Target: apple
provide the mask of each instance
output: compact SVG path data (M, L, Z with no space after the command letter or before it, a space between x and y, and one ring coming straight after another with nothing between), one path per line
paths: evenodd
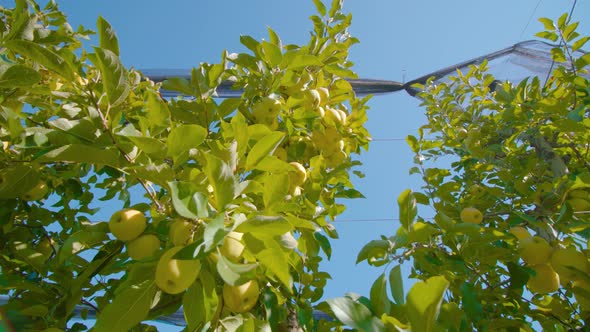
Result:
M263 97L260 101L253 105L253 116L260 116L267 117L271 116L276 117L279 112L280 112L281 108L281 103L279 100L269 97Z
M194 229L194 224L188 221L184 220L176 220L170 225L169 232L169 238L173 245L176 246L187 245L193 241Z
M118 239L122 241L130 241L138 237L145 229L147 225L145 215L140 211L133 209L126 209L115 212L111 217L109 223L109 228L112 234Z
M516 226L509 229L509 232L513 235L519 240L521 240L532 237L531 235L525 227L520 226Z
M297 162L292 162L289 164L293 167L294 171L289 173L290 183L293 186L300 186L306 181L307 177L306 171L305 167L301 164Z
M590 201L587 200L583 198L575 197L567 200L567 201L575 212L586 211L590 211Z
M200 273L201 265L199 260L183 260L173 259L172 257L180 251L184 247L180 246L175 246L164 253L158 262L156 267L155 280L157 286L163 291L169 294L177 294L182 292L192 285Z
M577 275L580 273L585 274L590 273L590 270L588 262L584 254L574 248L559 248L554 251L551 257L551 265L559 275L565 282L569 282L571 280L578 279ZM579 273L575 270L581 271Z
M150 234L144 234L126 244L127 248L127 252L130 258L134 260L140 260L149 257L153 256L160 248L160 241L156 235Z
M463 222L478 224L482 223L483 219L483 214L477 208L471 207L467 207L462 210L460 214L460 217Z
M225 306L235 313L242 313L251 310L256 304L258 300L260 289L259 291L259 286L256 280L251 280L241 285L235 286L224 284L223 291L223 297Z
M243 233L237 232L231 232L226 235L220 248L220 253L226 258L233 262L237 262L240 261L245 247L242 243L241 240L243 236Z
M540 264L530 267L535 271L534 275L531 275L527 283L527 286L531 292L539 294L544 294L554 292L558 290L559 286L559 277L557 274L549 264Z
M580 306L582 310L586 311L590 310L590 282L584 279L580 279L573 282L573 291L576 301Z
M484 194L485 192L485 191L484 187L478 184L475 184L469 188L469 194L475 197L478 197Z
M46 261L54 252L54 247L55 241L51 238L44 237L36 246L36 250L42 254Z
M305 101L304 105L306 109L311 110L318 108L321 104L321 96L317 89L307 89L304 93L304 101Z
M550 260L552 253L552 249L545 239L538 236L533 236L533 237L522 239L519 244L521 257L526 264L531 265L545 264Z
M321 104L328 104L330 96L329 90L327 88L323 87L318 87L317 90L320 96Z
M324 120L325 120L327 124L332 125L339 125L343 124L343 122L339 110L333 108L327 107L325 110Z
M34 201L39 200L43 198L48 194L49 190L48 186L45 182L41 180L32 188L20 197L23 199L27 201Z

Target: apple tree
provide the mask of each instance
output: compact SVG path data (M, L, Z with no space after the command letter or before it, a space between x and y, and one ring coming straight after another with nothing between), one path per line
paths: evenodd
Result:
M346 209L336 199L362 197L350 182L351 170L360 163L353 157L367 147L370 139L365 127L367 98L359 100L346 79L355 77L347 50L358 41L347 32L352 16L342 11L342 0L333 0L329 9L319 0L308 45L284 44L270 27L267 40L260 41L246 35L239 38L249 51L242 54L223 52L219 64L202 63L192 70L190 79L174 78L160 84L123 65L114 28L100 16L97 21L97 46L83 49L82 41L95 33L83 27L74 30L53 0L43 8L33 0L16 0L14 8L0 8L0 138L3 144L0 154L0 293L9 296L1 317L20 331L82 331L90 328L81 323L68 324L82 304L98 314L94 331L136 331L153 330L145 321L183 309L188 331L323 330L340 324L313 320L312 312L330 275L320 270L320 261L331 254L330 239L338 236L331 221ZM242 94L237 98L215 99L217 86L228 81ZM159 92L161 88L178 93L179 98L163 99ZM78 314L86 318L88 309Z
M337 300L348 305L350 311L336 316L353 327L374 326L374 330L451 331L530 331L534 330L555 331L587 330L590 317L590 254L588 243L590 236L590 82L583 76L588 74L590 54L575 57L575 53L590 39L576 33L577 23L572 23L566 14L557 20L541 19L546 29L537 36L561 45L552 49L553 66L548 76L527 79L516 85L498 81L486 71L486 63L473 67L467 72L459 72L447 82L426 81L420 94L427 119L416 135L407 136L407 142L414 155L415 166L409 172L421 177L424 185L417 191L406 190L398 197L400 226L394 235L371 241L359 252L358 261L384 268L384 272L373 284L369 298L349 296ZM410 276L417 281L405 295L400 270L402 264L411 265Z

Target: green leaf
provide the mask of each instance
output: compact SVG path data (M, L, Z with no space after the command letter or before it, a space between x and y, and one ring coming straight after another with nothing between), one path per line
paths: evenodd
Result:
M271 132L258 141L252 148L249 153L246 160L246 168L249 170L255 168L258 163L266 156L273 154L276 148L280 145L286 135L282 132Z
M288 257L282 251L275 248L267 248L258 253L256 257L260 263L264 266L283 283L287 287L284 289L288 290L292 289L293 285L293 281L291 277Z
M119 164L119 156L118 151L111 148L103 149L88 145L78 144L70 144L50 151L40 156L36 161L40 163L59 162L74 162L107 165L117 168Z
M293 230L293 226L282 217L274 216L254 216L256 217L247 220L236 227L235 231L243 233L260 233L264 234L268 236L281 235L285 233Z
M281 62L282 58L282 54L281 50L278 46L268 42L264 41L259 45L260 49L260 52L268 64L272 67L278 66Z
M246 35L242 35L241 37L240 35L240 42L250 50L256 54L258 54L258 47L260 43L255 39L250 36Z
M41 75L35 70L27 66L21 65L12 65L1 74L0 79L0 88L7 88L28 87L33 85L40 81Z
M99 37L99 45L101 49L108 50L112 52L117 56L119 56L119 47L117 38L114 30L110 24L100 15L97 20L97 26Z
M40 178L39 174L33 170L30 166L20 165L15 167L8 167L0 170L0 199L6 199L15 198L25 193L38 184Z
M331 245L329 239L325 236L319 232L314 232L313 234L315 239L318 243L328 259L329 260L330 260L332 251Z
M193 88L188 80L184 78L177 77L173 77L166 80L162 83L162 89L166 90L179 92L184 95L191 96L195 94L194 88Z
M234 286L243 284L248 281L254 279L256 275L256 269L259 265L255 263L253 264L238 264L232 262L226 258L219 252L218 255L218 261L216 266L219 274L225 283L229 284Z
M208 199L206 195L198 191L197 187L195 184L188 182L168 182L173 205L176 212L181 216L190 219L195 219L208 217Z
M404 294L403 279L401 273L401 265L397 265L393 268L392 268L389 274L389 282L391 293L395 302L400 305L403 305L405 302L404 298Z
M266 209L271 211L273 204L279 202L283 202L285 198L289 191L289 174L285 173L280 173L276 174L268 174L265 179L264 184L263 200Z
M213 187L217 210L220 211L224 209L226 205L230 203L233 200L236 186L236 179L231 168L227 163L213 155L207 154L206 156L207 164L205 168L205 172L208 178L210 185Z
M409 291L406 302L407 314L411 325L412 331L433 331L443 298L444 293L449 286L449 282L442 276L435 276L423 281L417 282Z
M391 242L387 240L373 240L368 243L362 248L357 256L356 264L364 260L367 260L369 264L373 264L374 261L379 260L386 259L387 256L391 248Z
M122 102L127 98L130 88L126 71L117 55L108 49L103 49L95 47L94 49L96 54L95 61L96 61L95 65L99 68L101 75L101 79L103 87L103 92L107 95L110 105L114 106Z
M135 144L139 149L148 154L154 157L161 158L166 155L166 145L158 139L152 137L132 136L127 136L127 138Z
M416 153L420 150L420 146L416 137L412 135L408 135L406 138L406 142L409 146L412 152Z
M482 318L483 314L484 314L483 307L478 298L477 292L472 285L466 283L462 284L460 289L461 291L463 306L462 306L466 313L475 321L477 321Z
M68 63L58 54L34 42L23 40L11 40L4 43L4 45L11 50L38 63L48 69L69 80L74 80L74 72Z
M338 320L350 327L363 331L369 331L374 332L385 331L385 327L381 321L375 317L373 315L369 309L364 305L348 297L342 297L338 298L330 299L326 301L330 307L330 308Z
M410 226L417 214L417 210L416 201L411 190L407 189L401 193L398 198L400 222L407 230L410 230Z
M544 29L545 29L549 31L554 31L555 29L554 23L551 19L547 18L539 18L538 21L542 23L544 25Z
M378 316L389 313L391 309L391 302L388 297L387 292L387 278L385 274L381 274L375 281L372 286L370 292L370 298L372 306L374 313Z
M325 16L327 12L325 6L321 0L313 0L314 3L316 7L316 9L321 16Z
M290 53L286 53L283 57L283 62L281 65L282 68L287 68L292 70L304 68L312 66L322 66L323 64L321 60L317 56L306 54Z
M127 281L119 286L116 294L113 300L103 309L98 317L93 330L97 332L101 332L105 331L112 332L122 332L129 331L147 317L153 300L157 290L157 287L153 278L153 273L145 273L142 278Z
M217 294L215 291L216 286L214 277L210 274L208 270L202 270L197 281L191 286L183 296L183 307L184 315L188 330L194 331L199 329L207 322L212 320L219 304L219 299Z
M201 126L192 124L193 125L181 125L171 130L167 141L168 151L167 155L174 159L175 163L187 157L190 149L198 147L204 141L207 136L207 130Z
M104 242L109 240L108 231L108 225L105 221L82 229L69 236L61 247L60 246L58 263L62 264L72 256L77 254L83 251L100 245Z
M149 91L147 102L146 104L147 108L147 116L148 122L150 126L150 135L154 136L160 134L165 130L170 127L170 122L171 114L169 110L168 105L159 95L154 92Z
M225 230L224 225L224 221L225 217L224 214L219 214L218 216L206 224L203 237L203 241L205 245L205 250L208 251L215 247L222 242L227 232Z

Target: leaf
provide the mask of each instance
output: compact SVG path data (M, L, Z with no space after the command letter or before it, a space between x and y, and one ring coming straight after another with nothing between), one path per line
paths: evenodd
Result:
M401 273L401 266L397 265L393 268L392 268L389 274L389 283L391 292L394 300L396 304L402 305L405 303L404 296L403 279Z
M207 322L212 320L219 304L219 299L217 294L215 291L215 280L208 270L202 270L197 281L191 286L183 296L183 308L185 321L187 325L188 330L194 331L197 330Z
M184 95L191 96L195 94L194 88L190 84L190 83L187 79L179 77L172 77L163 81L162 85L162 89L166 90L179 92Z
M243 284L248 281L254 279L256 275L256 269L259 265L255 263L253 264L240 264L234 263L229 260L223 256L219 251L218 254L218 261L216 266L219 274L225 283L234 286Z
M319 232L314 232L313 234L315 239L318 243L328 259L329 260L330 260L332 251L331 245L329 239L325 236Z
M204 141L207 136L207 130L201 126L192 124L193 125L181 125L172 129L168 137L167 144L168 150L167 155L173 158L175 163L178 163L185 160L188 155L189 149L196 148Z
M256 257L260 263L268 269L273 275L277 276L280 281L286 286L286 290L292 289L293 285L293 281L291 277L288 257L279 249L271 248L267 248L258 253Z
M321 16L325 16L326 14L326 8L322 1L320 0L313 0L314 3L316 7L316 9Z
M130 88L126 71L117 55L108 49L103 49L95 47L94 49L96 54L95 61L96 61L95 65L99 68L101 75L101 79L103 86L103 92L107 95L109 103L114 106L120 103L126 99Z
M484 313L483 311L483 307L478 298L477 293L474 289L473 286L467 283L462 284L460 289L461 291L463 306L462 306L466 313L475 321L479 321L482 317Z
M99 45L101 49L108 50L112 52L117 56L119 56L119 47L117 38L114 30L108 21L107 21L100 15L97 20L97 26L99 37Z
M289 174L285 173L280 173L276 174L268 174L264 182L264 188L263 197L264 205L267 210L272 210L272 205L278 202L283 202L285 198L289 191Z
M176 181L177 182L168 182L171 192L172 201L175 211L181 216L190 219L195 219L208 217L208 200L206 195L198 191L196 185L192 183Z
M220 243L222 242L227 233L224 227L224 221L225 217L222 213L215 218L206 224L204 232L203 239L205 246L205 251L209 251L214 248Z
M97 318L93 331L100 332L125 332L130 330L145 319L148 315L153 300L157 289L152 273L148 273L138 280L131 280L120 285L117 289L117 293L112 302L105 307Z
M391 309L391 302L388 297L387 292L387 279L385 274L381 274L375 281L372 286L370 292L370 298L372 306L374 313L378 316L389 313Z
M71 256L83 251L97 246L109 240L108 231L108 225L105 221L94 225L91 227L85 228L70 235L61 247L59 251L59 263L62 264L71 257Z
M234 197L236 185L236 179L229 165L217 157L210 154L206 154L207 164L205 168L205 172L208 178L210 185L213 187L217 211L220 211L224 209L226 205L232 201Z
M372 315L371 311L367 307L360 303L355 301L348 297L340 297L338 298L330 299L326 301L337 319L346 325L361 331L369 331L374 332L385 331L385 327L381 321Z
M372 261L376 259L382 259L388 255L391 245L390 241L384 240L373 240L368 243L362 248L357 256L356 264L366 259L370 265Z
M417 214L416 200L413 195L411 189L406 189L399 195L398 200L400 223L408 230L410 230L410 226Z
M126 136L131 141L141 150L148 154L158 158L164 157L166 153L166 144L163 143L158 139L152 137L134 136Z
M0 199L6 199L15 198L25 193L32 188L37 185L40 179L40 175L29 166L21 165L14 167L8 167L0 170L0 192Z
M262 56L271 67L277 67L281 62L282 58L282 54L281 50L278 46L268 42L264 41L259 44L261 51Z
M249 170L255 168L258 163L266 156L273 154L275 150L280 144L283 140L286 135L282 132L271 132L258 141L252 148L249 153L246 160L246 168Z
M1 74L0 79L0 88L9 88L11 89L19 87L28 87L33 85L40 81L41 75L35 70L27 66L21 65L12 65Z
M270 236L281 235L285 233L293 230L293 226L282 217L270 216L254 216L256 217L247 220L236 227L235 231L243 233L261 233Z
M406 302L407 310L407 314L411 325L412 331L432 331L436 325L436 319L438 315L443 298L444 293L449 286L449 282L442 276L435 276L423 281L417 282L410 290L407 296Z
M147 116L148 122L150 126L150 135L154 136L159 134L165 130L170 127L170 122L171 114L167 104L159 95L154 92L150 91L148 95L147 104L146 102L147 110Z
M60 56L56 53L44 47L37 43L25 40L11 40L4 43L5 46L11 50L38 63L48 69L69 80L74 81L74 72L68 63Z
M108 149L103 149L88 145L78 144L70 144L50 151L40 156L36 161L40 163L57 162L74 162L107 165L117 168L119 164L119 154L115 150L107 148Z

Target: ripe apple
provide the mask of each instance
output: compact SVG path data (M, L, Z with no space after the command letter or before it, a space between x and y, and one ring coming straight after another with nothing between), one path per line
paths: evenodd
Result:
M521 240L532 237L531 236L531 235L525 227L520 226L516 226L509 229L509 232L520 240Z
M115 212L111 217L109 223L109 228L112 234L118 239L122 241L129 241L138 237L146 229L146 217L142 212L134 209L126 209Z
M306 171L305 167L301 164L297 162L291 162L290 164L293 168L295 171L289 173L290 182L291 186L300 186L306 181L307 177Z
M554 292L558 290L559 286L559 277L557 274L549 264L540 264L530 267L535 271L535 275L531 275L527 283L527 286L531 292L539 294L544 294Z
M343 123L339 110L330 107L326 107L325 110L324 119L328 125L342 125Z
M568 247L570 248L559 248L554 251L551 257L551 265L559 275L565 282L569 282L571 280L578 279L577 277L578 273L586 274L590 273L590 268L585 255L574 248Z
M525 263L532 266L533 265L545 264L545 263L549 262L552 253L552 249L545 239L538 236L534 236L528 238L522 239L519 244L520 248L521 257Z
M462 210L460 214L460 217L463 222L478 224L482 223L483 219L483 214L477 208L471 207L467 207Z
M229 308L232 312L241 313L251 310L257 303L259 295L259 286L256 280L252 280L238 286L232 286L224 283L223 292L224 305Z
M194 229L194 224L188 221L184 220L176 220L170 225L169 232L169 238L171 242L172 242L174 246L180 246L189 244L193 241Z
M43 198L48 194L49 190L48 186L45 182L41 180L32 188L20 197L23 199L27 201L34 201L39 200Z
M237 232L231 232L226 235L220 248L220 253L226 258L233 262L237 262L241 259L245 246L242 244L241 240L243 236L243 233Z
M160 248L160 241L156 235L150 234L144 234L126 244L127 248L127 252L130 258L134 260L140 260L149 257L153 256Z
M164 253L160 259L156 267L155 280L158 287L163 291L169 294L177 294L182 292L192 285L200 273L201 265L199 260L183 260L173 259L172 257L182 249L182 246L175 246Z
M590 310L590 282L583 279L574 281L573 286L573 291L576 301L580 306L582 310L586 311Z

